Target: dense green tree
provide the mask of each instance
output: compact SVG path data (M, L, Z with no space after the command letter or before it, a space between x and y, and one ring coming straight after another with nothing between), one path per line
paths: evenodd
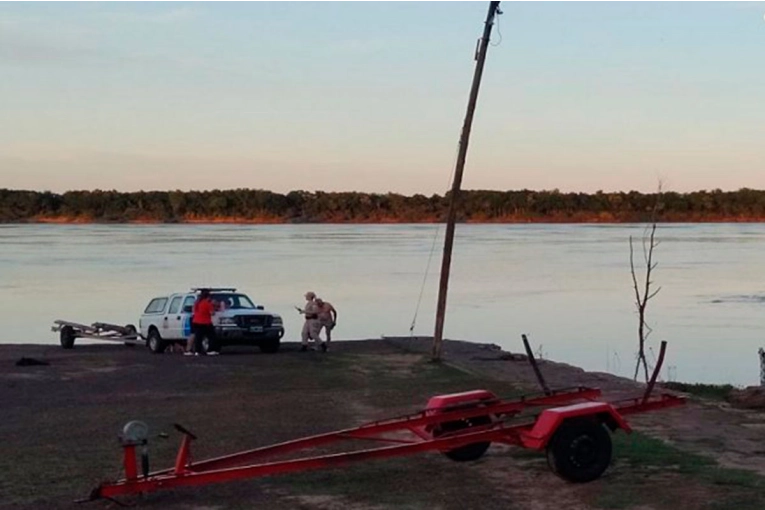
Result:
M298 190L283 194L257 189L194 191L145 191L126 193L109 190L71 191L61 194L20 190L0 189L0 222L70 221L125 222L143 221L164 222L200 221L221 219L237 221L332 222L444 222L449 202L449 194L427 196L420 194L406 196L394 193L385 194L350 192L312 192ZM659 221L765 221L765 191L744 188L738 191L702 190L688 193L664 192L659 196L631 191L627 192L563 193L558 190L543 191L519 190L498 191L490 190L466 190L461 193L458 211L458 221L501 222L550 221L555 222L606 221L626 222L647 221L658 198Z

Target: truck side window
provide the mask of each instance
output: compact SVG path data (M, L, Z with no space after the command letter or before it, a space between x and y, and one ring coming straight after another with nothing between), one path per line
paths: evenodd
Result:
M180 306L181 298L182 297L179 296L172 298L168 312L168 314L174 314L178 313Z
M168 300L167 298L154 298L145 309L144 313L149 314L161 313L164 310Z
M193 309L193 306L196 300L195 296L191 295L186 297L183 303L183 308L182 312L185 313L191 313Z

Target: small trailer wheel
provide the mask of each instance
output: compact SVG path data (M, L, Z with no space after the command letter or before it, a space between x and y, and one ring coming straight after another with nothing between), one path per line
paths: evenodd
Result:
M459 462L466 462L476 460L483 456L492 443L488 441L468 444L451 450L443 452L445 456L454 461ZM476 416L478 417L467 418L462 420L442 423L433 430L433 438L438 437L446 433L459 431L473 427L491 424L492 420L489 416Z
M124 329L125 329L128 335L132 337L132 339L136 339L137 337L137 330L135 326L131 324L127 324L129 325L126 325ZM133 342L125 342L124 345L130 347L135 347L136 344Z
M581 419L577 420L567 420L562 423L551 439L547 447L547 458L550 469L562 479L575 483L584 483L592 481L600 477L610 465L612 454L612 444L610 436L604 425L593 420Z
M73 348L76 337L74 330L71 326L65 325L60 330L60 342L61 346L65 349L71 349Z
M167 346L166 342L162 339L159 333L156 329L150 329L148 336L147 345L153 354L160 354L164 352Z

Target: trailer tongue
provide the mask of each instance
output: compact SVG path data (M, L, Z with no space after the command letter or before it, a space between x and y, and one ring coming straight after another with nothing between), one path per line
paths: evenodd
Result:
M87 501L189 486L194 486L340 466L354 462L409 455L430 451L440 452L452 460L460 462L476 460L485 454L491 443L501 443L539 451L545 450L551 470L565 480L577 483L588 482L599 478L611 463L612 451L610 433L619 429L632 432L625 416L683 405L685 398L664 394L652 397L653 384L662 364L666 345L663 341L654 375L644 394L638 397L610 402L600 400L601 390L594 388L580 387L547 391L543 394L503 400L485 389L431 397L425 409L412 414L365 424L357 427L312 436L205 460L192 461L191 444L198 437L179 424L174 427L183 435L173 468L150 472L148 454L148 429L143 422L134 421L127 424L121 434L125 478L115 482L102 483L92 491ZM295 453L321 447L335 446L358 440L377 442L380 447L311 455L295 458ZM291 459L278 459L286 454L292 454Z

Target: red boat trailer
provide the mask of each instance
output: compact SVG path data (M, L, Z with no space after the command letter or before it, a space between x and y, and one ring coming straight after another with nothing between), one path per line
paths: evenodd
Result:
M179 424L174 427L184 435L173 468L149 472L147 452L148 428L141 422L131 422L126 425L120 438L123 446L125 479L103 483L94 489L86 501L188 486L193 486L339 466L354 462L408 455L429 451L438 451L455 461L471 461L480 458L493 442L546 451L549 467L561 478L575 483L588 482L599 478L611 462L612 451L610 433L619 429L632 432L624 416L683 405L685 398L666 394L650 396L663 360L666 343L662 342L660 354L653 376L643 396L612 402L599 401L600 389L581 387L550 391L537 369L537 375L546 394L508 400L499 398L489 391L479 390L432 397L424 410L413 414L369 423L353 428L308 437L201 461L192 461L191 444L197 437ZM367 440L386 444L378 447L274 461L275 456L352 440ZM137 448L141 449L141 473L138 472ZM535 415L523 413L535 409L543 409ZM528 360L534 365L533 355Z

